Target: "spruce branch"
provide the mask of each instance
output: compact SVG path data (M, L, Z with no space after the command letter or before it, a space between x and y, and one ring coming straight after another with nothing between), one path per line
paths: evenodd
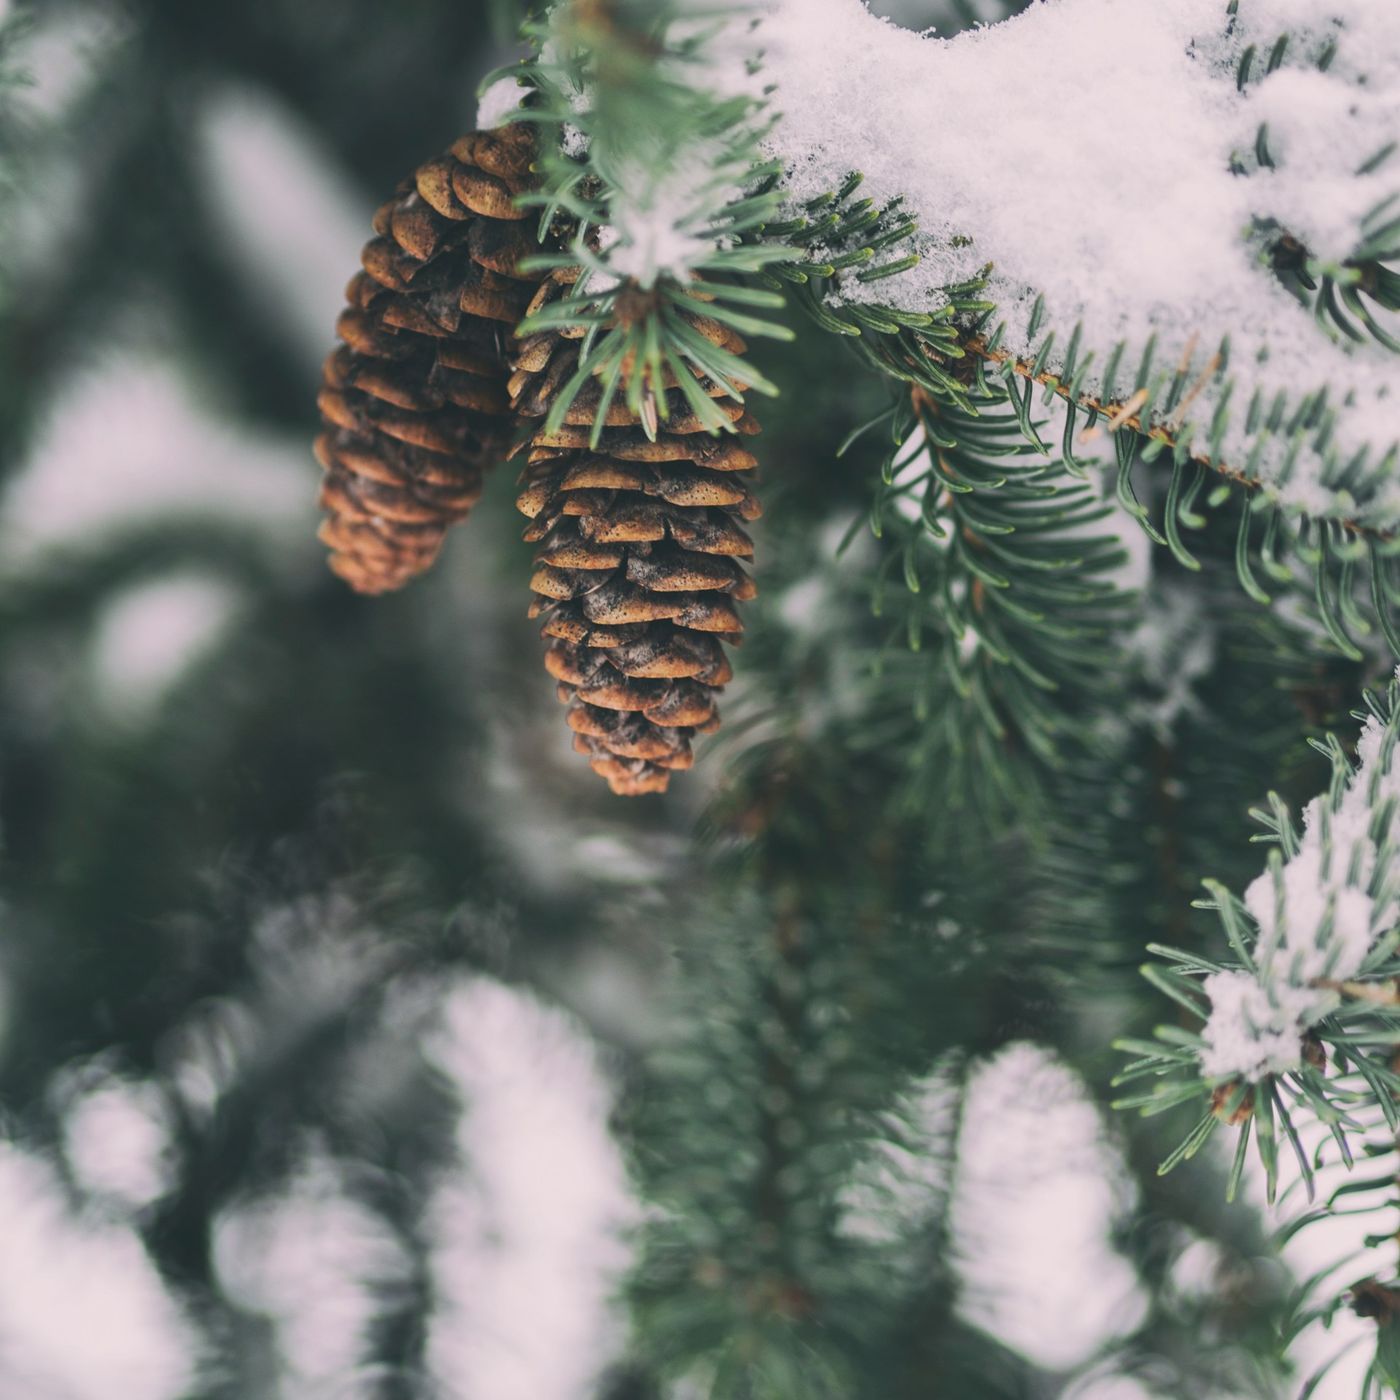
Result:
M717 6L680 26L674 6L556 5L530 78L546 97L529 119L549 121L562 141L539 199L579 221L570 253L589 270L569 296L547 310L550 325L571 321L585 337L574 393L596 376L602 405L624 391L633 410L652 403L664 374L689 389L691 373L734 390L772 388L748 363L725 360L677 337L676 300L717 298L709 312L748 334L784 334L770 318L720 309L729 298L766 314L783 289L826 330L848 337L865 362L967 412L972 390L1013 406L1031 443L1044 448L1028 414L1032 383L1064 407L1057 435L1071 468L1085 436L1114 444L1120 500L1185 567L1197 566L1187 536L1204 519L1198 502L1208 476L1221 479L1205 503L1238 502L1240 586L1263 603L1269 580L1311 592L1334 646L1354 657L1375 628L1399 651L1393 611L1400 597L1391 557L1399 550L1385 487L1400 460L1400 442L1366 441L1341 448L1354 394L1339 402L1327 384L1276 387L1225 334L1217 344L1126 337L1096 346L1082 319L1072 327L1052 324L1045 296L1017 293L1028 312L999 306L1009 287L992 266L934 286L920 270L917 298L903 287L928 252L946 263L950 250L918 225L929 199L855 198L859 175L797 200L795 171L813 161L808 127L770 118L749 69L779 84L778 109L802 77L800 26L778 3L750 35L750 12ZM1382 194L1359 218L1350 250L1329 261L1276 221L1258 218L1252 232L1265 270L1309 304L1326 340L1396 348L1385 318L1400 302L1395 199ZM1321 74L1342 95L1366 84L1367 56L1346 46L1344 28L1328 24L1306 34L1268 33L1270 7L1228 5L1218 34L1199 36L1202 53L1230 73L1240 94L1273 93L1264 83L1281 69ZM1161 516L1137 499L1130 473L1163 457L1171 461ZM1263 136L1233 166L1241 176L1287 168L1286 147ZM1380 181L1395 149L1384 142L1357 164L1357 181ZM698 390L691 394L713 431L724 430L723 414ZM661 200L654 171L659 164L680 174ZM1292 345L1298 329L1280 322L1267 331ZM1354 122L1364 142L1376 122Z
M936 811L978 811L993 829L1044 794L1046 777L1089 737L1082 718L1086 697L1103 704L1105 678L1117 670L1115 636L1121 634L1134 600L1112 581L1124 557L1115 535L1100 526L1113 513L1084 480L1025 441L1016 415L992 400L971 398L966 409L940 401L917 383L889 416L893 444L881 471L867 520L883 547L872 598L876 615L891 617L891 629L878 665L915 731L902 746L909 754L908 800L924 807L936 793ZM882 743L890 742L889 723L876 726Z
M724 36L735 7L640 4L633 0L564 0L544 23L529 27L539 55L519 74L536 95L521 117L543 127L540 188L520 201L541 208L540 239L553 237L561 251L532 258L525 265L543 269L581 268L566 294L532 314L518 329L522 338L546 330L582 332L578 370L556 399L545 430L557 430L586 386L600 387L593 443L605 424L608 407L619 395L653 435L669 413L664 388L676 387L710 431L727 431L730 421L704 390L711 383L740 403L749 389L772 394L773 385L752 365L694 330L694 317L706 316L740 334L790 338L792 332L766 314L781 307L781 297L741 280L786 256L786 251L760 244L751 236L778 209L770 178L777 172L760 150L765 126L759 97L715 91L712 47Z
M1255 815L1271 848L1267 869L1240 898L1221 884L1207 881L1208 898L1197 906L1215 910L1231 954L1221 959L1153 944L1160 961L1143 968L1144 975L1185 1014L1147 1039L1120 1042L1134 1057L1114 1082L1147 1085L1118 1101L1153 1115L1193 1102L1203 1110L1193 1129L1161 1166L1164 1172L1197 1153L1222 1124L1238 1129L1229 1194L1239 1185L1252 1135L1272 1200L1276 1194L1283 1151L1295 1158L1301 1187L1316 1204L1286 1227L1285 1238L1322 1220L1389 1212L1400 1203L1395 1156L1400 1082L1395 1048L1400 1044L1400 869L1395 852L1400 808L1400 684L1397 678L1380 697L1368 694L1354 763L1335 736L1314 744L1332 764L1330 787L1306 807L1301 830L1276 794ZM1380 1346L1372 1370L1374 1383L1396 1384L1388 1310L1376 1303L1377 1289L1390 1289L1369 1279L1339 1284L1331 1269L1301 1289L1288 1332L1331 1318L1348 1300L1379 1322ZM1309 1150L1304 1139L1315 1126L1322 1131L1322 1146ZM1370 1248L1394 1233L1388 1226L1365 1241Z
M1377 627L1392 654L1400 654L1400 635L1394 618L1400 595L1394 564L1400 545L1396 531L1350 515L1334 519L1292 511L1272 495L1271 486L1251 464L1239 469L1189 446L1177 421L1154 420L1147 411L1148 391L1142 387L1126 398L1105 400L1086 392L1075 393L1074 381L1044 368L1044 357L1021 359L975 333L961 343L965 352L995 366L1008 386L1013 375L1025 384L1043 386L1046 406L1058 399L1063 406L1061 449L1071 463L1075 452L1106 436L1115 448L1118 496L1155 544L1165 545L1186 569L1201 567L1184 534L1202 528L1208 512L1237 507L1236 575L1245 593L1266 606L1272 599L1260 578L1313 596L1319 616L1338 652L1357 660L1362 654L1359 645ZM1130 481L1135 463L1151 464L1165 456L1171 465L1159 514L1140 503ZM1217 354L1191 379L1189 358L1179 366L1167 409L1183 413L1221 362ZM1305 404L1294 436L1322 422L1325 395ZM1400 460L1394 448L1381 465L1388 474ZM1223 479L1202 499L1207 473ZM1008 387L1008 402L1014 402L1015 389ZM1078 326L1070 344L1082 338ZM1080 410L1087 416L1078 432ZM1254 404L1250 414L1263 414Z
M1348 355L1338 339L1354 343L1363 332L1322 326L1312 317L1289 317L1287 303L1267 296L1270 267L1235 277L1247 304L1268 320L1260 327L1235 324L1204 307L1200 316L1158 315L1124 287L1112 299L1076 278L1073 249L1062 260L1071 291L1049 281L1041 288L990 267L987 288L994 306L968 332L989 349L1072 386L1070 398L1113 406L1146 430L1165 428L1183 451L1260 483L1294 510L1386 529L1384 485L1394 462L1396 424L1383 411L1385 369L1374 356ZM1394 149L1386 137L1385 54L1364 49L1342 24L1324 23L1326 43L1309 34L1271 38L1268 58L1251 82L1257 28L1271 24L1274 6L1222 7L1220 31L1156 37L1166 46L1188 37L1191 58L1168 78L1163 97L1175 101L1207 71L1225 103L1278 104L1294 90L1283 85L1306 71L1314 106L1341 148L1327 177L1341 190L1348 178L1365 202L1349 235L1330 226L1317 239L1330 245L1304 260L1318 278L1331 268L1333 285L1369 288L1372 306L1384 311L1395 290L1387 269L1394 201L1382 182ZM939 207L949 199L983 208L993 198L978 175L935 161L927 173L914 158L902 180L882 152L872 148L851 164L880 170L885 189L910 193L909 212L928 225L912 244L942 268L976 269L979 228L949 239ZM794 167L823 166L802 144L814 138L818 114L805 94L789 96L815 58L798 17L779 3L768 68L797 118L776 131L774 144ZM1024 18L1003 26L998 52L958 50L958 42L912 38L882 48L883 61L912 76L919 61L951 81L968 81L984 62L995 79L1027 56L1016 47L1033 33ZM1233 163L1238 188L1286 214L1318 178L1296 131L1277 146L1270 180L1253 186ZM833 290L833 302L865 305L878 317L888 307L939 307L942 289L922 273L865 289L852 283ZM1056 65L1070 69L1050 25L1074 26L1072 2L1033 31L1048 49L1044 78L1030 89L1053 101ZM1035 235L1025 232L1019 254L989 240L991 256L1045 267L1054 232L1073 237L1077 227L1053 226L1051 240L1037 252ZM1106 209L1095 228L1111 230L1131 182L1117 177L1099 182ZM1199 163L1202 179L1218 179L1214 150L1163 147L1162 156ZM861 23L834 2L828 8L853 44ZM1368 318L1382 333L1372 343L1384 353L1386 331L1370 307L1348 307L1362 326ZM1329 376L1353 381L1345 402L1330 401L1324 381ZM1102 344L1110 312L1131 326L1129 333ZM1256 352L1293 367L1272 377L1255 363ZM1205 271L1237 266L1242 249L1229 247ZM1195 288L1184 284L1161 293L1187 304ZM1114 257L1135 247L1108 234L1106 251ZM1346 19L1363 36L1363 11L1346 4ZM1177 60L1165 46L1156 67L1164 74ZM1366 397L1373 400L1355 431L1347 429ZM1085 310L1071 324L1064 311L1078 299ZM885 74L882 86L901 90L901 76ZM1220 240L1238 239L1238 229L1221 225ZM867 121L853 143L869 142ZM1355 146L1355 172L1345 166ZM1386 43L1383 26L1371 42Z
M630 1292L640 1355L669 1381L703 1383L717 1400L780 1400L874 1393L872 1377L887 1374L913 1310L935 1303L946 1368L961 1379L1010 1361L996 1341L952 1320L956 1282L929 1272L943 1236L966 1060L955 1053L969 1031L954 986L968 985L994 968L955 900L928 917L901 915L898 887L928 879L923 847L884 806L882 784L854 791L831 744L815 736L754 746L709 822L720 892L704 906L702 926L686 920L677 940L670 1038L648 1061L630 1126L647 1149L637 1157L641 1189L653 1204ZM938 1133L923 1120L929 1093L947 1097L950 1123ZM895 1219L882 1194L898 1190L904 1214ZM818 859L833 873L829 881L810 878ZM954 956L929 957L936 939ZM1016 1394L1009 1380L985 1393ZM911 1157L915 1144L938 1161ZM911 1179L894 1180L907 1162Z
M1203 524L1199 499L1209 476L1221 479L1206 503L1239 505L1238 573L1245 591L1262 603L1269 580L1309 590L1337 649L1354 656L1376 626L1394 649L1396 584L1389 564L1396 547L1387 485L1400 459L1400 445L1381 436L1361 442L1346 436L1355 390L1340 398L1326 383L1269 383L1228 326L1218 341L1142 327L1136 335L1097 345L1085 318L1059 325L1033 287L1016 289L990 265L965 282L930 285L926 276L865 284L841 270L800 302L824 328L852 338L869 364L960 402L970 381L982 392L1000 387L1037 444L1028 413L1031 384L1043 386L1045 404L1061 401L1063 453L1071 463L1084 435L1114 442L1120 499L1186 568L1196 566L1187 533ZM1376 360L1345 353L1362 339L1387 354L1394 339L1385 318L1397 305L1395 200L1378 186L1375 203L1359 217L1348 251L1327 260L1279 225L1267 237L1261 221L1249 236L1260 246L1261 278L1278 279L1305 299L1321 343L1338 346L1337 370L1378 385ZM1199 36L1201 50L1234 73L1241 92L1285 67L1324 75L1338 101L1365 84L1369 54L1345 43L1345 30L1329 23L1324 34L1258 36L1270 8L1229 6L1220 34ZM1165 509L1157 516L1137 499L1129 475L1135 462L1169 461ZM912 264L922 253L947 264L959 242L977 248L976 230L959 240L916 229L906 244ZM780 18L775 72L780 91L801 79L801 59L782 56L783 43L804 55L791 19ZM1356 181L1380 181L1395 152L1387 142L1357 161ZM1270 348L1268 335L1301 347L1306 331L1282 316L1258 348L1261 361ZM796 168L809 161L800 139L779 125L774 143ZM930 188L902 203L912 223L937 211ZM908 319L911 312L936 315L939 333ZM1363 144L1375 123L1356 122ZM909 177L916 192L920 173L916 160ZM1373 412L1374 428L1387 429L1383 415Z

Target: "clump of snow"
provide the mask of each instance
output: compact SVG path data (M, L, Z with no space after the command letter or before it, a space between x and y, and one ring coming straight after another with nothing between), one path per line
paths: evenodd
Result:
M684 282L701 269L716 250L732 240L723 211L745 195L754 143L748 121L761 101L761 89L753 77L752 14L741 4L737 21L721 23L726 7L691 6L693 13L671 17L666 24L666 45L642 84L631 81L624 65L596 84L587 77L588 49L575 53L556 37L542 44L537 72L559 111L576 113L577 124L563 123L564 153L587 157L605 192L608 222L590 253L606 270L594 270L585 285L595 291L607 290L626 279L648 288L664 275ZM735 98L745 114L733 125L717 119L722 103ZM584 57L582 87L577 59Z
M192 115L192 136L198 144L200 188L191 194L206 200L211 228L241 279L244 292L285 328L304 365L315 368L324 356L327 332L344 301L343 268L356 266L364 236L363 196L307 123L268 92L253 86L220 85L203 94Z
M941 305L943 286L973 278L986 263L1006 350L1028 357L1055 330L1050 372L1077 324L1096 359L1083 391L1120 400L1132 394L1150 344L1153 356L1147 379L1182 368L1196 390L1173 424L1196 452L1209 452L1211 420L1224 404L1230 420L1218 454L1226 465L1255 471L1292 508L1390 525L1400 521L1400 488L1373 470L1400 436L1396 359L1373 341L1349 345L1329 337L1283 287L1260 254L1257 228L1278 225L1316 243L1319 256L1342 256L1360 243L1359 218L1400 185L1400 154L1363 177L1356 168L1400 132L1400 7L1364 0L1244 0L1233 23L1222 0L1049 0L1012 19L943 39L902 30L872 15L859 0L767 0L758 39L779 122L770 140L795 201L829 192L857 169L876 204L900 197L919 223L917 268L865 284L848 276L836 297L928 312ZM1337 419L1328 440L1310 430L1290 466L1288 420L1302 398L1325 387ZM1277 398L1284 404L1259 458L1249 458L1260 435L1246 432L1246 412L1256 394L1267 418ZM1372 480L1353 493L1325 479L1364 446ZM1258 167L1253 155L1259 123L1268 122L1274 168ZM1274 40L1292 26L1296 31L1283 66L1265 71ZM1240 91L1235 72L1248 43L1257 45L1249 82ZM1101 372L1118 341L1126 343L1113 384ZM1329 40L1338 52L1325 74L1312 66ZM1031 336L1036 295L1044 297L1043 328ZM1228 336L1228 362L1214 359Z
M1302 1035L1340 1003L1337 985L1360 974L1370 952L1400 917L1400 872L1390 850L1400 831L1400 761L1396 761L1400 719L1384 725L1370 716L1358 744L1359 766L1346 787L1314 799L1304 811L1304 832L1297 852L1287 859L1275 858L1246 891L1244 903L1259 932L1253 954L1258 973L1235 971L1214 974L1203 982L1212 1007L1204 1032L1203 1070L1209 1077L1258 1079L1264 1074L1285 1072L1300 1065Z
M218 577L191 571L181 571L123 590L102 610L93 645L91 663L95 694L119 720L134 721L148 718L173 686L216 647L240 609L239 591Z
M173 1182L175 1164L169 1107L154 1084L111 1072L98 1065L84 1065L65 1076L72 1088L63 1113L62 1134L64 1153L75 1181L91 1194L128 1211L140 1211L165 1194Z
M192 1393L199 1363L200 1337L183 1309L168 1292L134 1230L84 1215L72 1208L51 1166L44 1159L0 1140L0 1218L5 1224L0 1254L0 1395L65 1400L177 1400Z
M498 126L511 119L531 89L508 74L491 83L480 95L476 122L478 129L485 130Z
M284 1190L238 1203L218 1216L213 1234L215 1268L224 1295L246 1312L265 1317L271 1325L288 1395L351 1395L373 1349L372 1330L394 1295L408 1285L412 1265L387 1222L347 1192L342 1171L326 1156L316 1152L308 1157Z
M427 1340L428 1363L445 1394L490 1396L500 1400L567 1400L586 1394L621 1342L610 1300L629 1256L621 1232L635 1218L620 1155L606 1128L613 1097L590 1044L566 1016L505 985L482 978L459 983L444 998L442 1028L427 1052L463 1102L457 1138L465 1171L447 1176L428 1210L435 1305Z
M1344 261L1357 246L1364 217L1400 188L1400 159L1387 159L1365 173L1356 173L1400 134L1400 82L1377 89L1340 80L1334 71L1284 67L1249 89L1243 110L1254 125L1267 127L1267 147L1276 167L1258 170L1252 178L1262 189L1269 213L1320 258Z
M973 1070L962 1107L950 1224L959 1278L958 1315L1046 1369L1068 1371L1109 1350L1113 1339L1131 1335L1145 1317L1148 1302L1132 1264L1114 1244L1115 1225L1132 1209L1134 1187L1117 1150L1106 1137L1102 1118L1079 1076L1041 1046L1016 1041Z
M622 169L613 183L617 193L610 203L610 231L614 239L607 255L610 270L620 278L630 278L648 289L664 274L683 279L714 250L716 239L710 228L714 210L738 196L738 186L734 179L715 181L708 161L686 159L656 173L639 167Z
M1280 1074L1299 1067L1302 1029L1335 1008L1339 1000L1334 992L1263 983L1247 972L1228 971L1210 975L1203 984L1212 1006L1211 1015L1204 1030L1205 1049L1201 1058L1203 1074L1226 1079L1238 1076L1253 1082L1269 1074Z
M46 549L83 544L106 531L139 528L146 521L181 514L232 522L291 541L310 534L315 511L315 483L309 484L305 442L235 429L200 398L198 388L167 358L143 348L136 352L112 351L72 374L39 432L28 460L12 475L0 500L0 553L10 571L31 565ZM100 472L84 465L101 462Z

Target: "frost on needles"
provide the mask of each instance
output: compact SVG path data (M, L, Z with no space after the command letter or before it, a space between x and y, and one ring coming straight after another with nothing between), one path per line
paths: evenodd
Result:
M1400 5L1360 0L1052 0L1008 21L946 39L913 33L872 16L859 0L768 0L756 32L777 121L770 147L787 168L787 190L800 202L835 188L854 169L877 204L899 198L919 222L917 268L875 281L844 280L832 296L921 312L937 308L945 286L963 283L991 263L987 297L998 304L987 331L1003 323L1000 349L1029 362L1055 337L1041 368L1060 374L1071 339L1094 356L1079 390L1109 404L1136 398L1153 422L1214 466L1249 478L1293 510L1390 529L1400 523L1400 490L1393 480L1400 426L1395 340L1371 300L1377 274L1366 259L1400 247ZM1189 386L1169 413L1154 412L1153 382L1185 375Z
M1393 710L1388 724L1369 714L1357 746L1358 766L1348 781L1337 781L1304 809L1301 839L1285 830L1266 870L1247 889L1243 903L1257 931L1248 968L1211 973L1202 984L1212 1006L1203 1033L1202 1071L1210 1078L1255 1080L1297 1069L1303 1061L1303 1035L1342 1004L1344 993L1364 996L1365 988L1351 983L1390 936L1400 914L1400 864L1394 856L1400 824L1400 764L1397 760L1397 725Z
M1122 1039L1118 1047L1137 1057L1115 1077L1117 1086L1147 1080L1151 1086L1117 1101L1151 1115L1205 1096L1205 1114L1162 1166L1163 1172L1196 1154L1221 1122L1240 1126L1229 1192L1238 1188L1252 1125L1272 1201L1278 1178L1278 1141L1289 1140L1310 1193L1316 1166L1301 1143L1296 1112L1325 1127L1348 1168L1357 1160L1349 1139L1366 1139L1378 1125L1390 1152L1400 1131L1400 956L1400 754L1400 668L1383 694L1367 694L1354 759L1334 735L1316 745L1332 762L1332 782L1304 809L1301 830L1278 795L1270 794L1269 810L1253 812L1274 844L1266 869L1239 898L1217 881L1205 882L1230 950L1221 962L1184 949L1149 944L1149 950L1168 962L1147 964L1143 973L1192 1017L1199 1031L1177 1020L1157 1026L1152 1040Z

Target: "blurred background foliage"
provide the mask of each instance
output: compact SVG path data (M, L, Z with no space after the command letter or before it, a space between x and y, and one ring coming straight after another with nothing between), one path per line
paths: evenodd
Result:
M1260 864L1241 816L1272 787L1306 798L1326 772L1297 736L1338 721L1364 677L1353 663L1320 661L1305 609L1263 614L1233 584L1232 539L1204 534L1200 575L1178 569L1123 522L1129 588L1154 580L1084 723L1116 761L1045 777L1063 822L986 834L926 792L939 823L888 803L906 768L900 662L872 671L887 630L868 610L883 544L837 545L867 504L880 443L836 448L891 392L811 328L761 358L783 394L764 410L760 583L724 735L665 801L613 801L570 751L524 610L528 568L506 471L426 580L383 600L354 597L323 567L310 451L318 367L373 207L407 171L473 122L477 79L511 55L506 8L464 0L255 0L245 5L35 0L8 22L1 132L6 183L0 395L0 816L4 933L0 948L0 1393L28 1399L207 1396L682 1397L1073 1397L1084 1400L1281 1395L1289 1384L1267 1359L1287 1281L1256 1214L1225 1209L1211 1180L1155 1176L1176 1125L1106 1120L1111 1039L1161 1014L1134 972L1149 939L1190 948L1209 935L1188 906L1204 874L1242 886ZM1010 7L903 0L882 12L948 33Z

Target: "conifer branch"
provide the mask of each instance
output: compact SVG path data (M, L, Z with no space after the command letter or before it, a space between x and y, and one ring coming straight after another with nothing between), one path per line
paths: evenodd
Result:
M739 334L789 338L792 332L766 314L781 307L781 298L741 280L787 255L750 236L777 211L777 195L761 187L775 172L762 156L762 104L751 96L715 94L710 49L734 15L732 6L694 7L623 0L563 0L544 22L527 27L539 52L517 75L535 94L520 117L543 127L539 188L519 201L541 209L540 240L559 249L525 260L525 268L582 270L558 299L534 312L519 328L520 337L569 328L582 334L578 372L556 397L545 430L558 428L585 387L597 387L594 445L614 398L621 398L652 434L669 413L665 388L676 387L710 431L728 431L731 421L704 390L711 383L740 403L747 391L776 392L754 365L692 328L697 315L709 318Z
M1112 512L1063 462L1048 460L1024 439L1016 416L994 400L971 398L967 409L942 403L917 383L891 413L893 447L884 461L869 515L869 527L885 546L873 593L874 611L893 622L878 667L892 679L916 733L908 740L910 794L937 795L937 810L978 810L993 829L1034 802L1048 772L1060 768L1086 732L1078 717L1089 692L1102 702L1105 678L1115 672L1114 633L1121 631L1133 600L1111 581L1124 556L1113 533L1097 529Z
M1400 862L1395 851L1400 832L1400 683L1397 678L1380 698L1368 694L1355 763L1334 736L1316 746L1332 763L1332 783L1306 810L1301 830L1275 793L1268 809L1253 812L1272 847L1266 872L1239 898L1218 882L1206 882L1210 898L1196 906L1216 911L1231 954L1221 960L1155 945L1150 950L1166 962L1144 966L1143 973L1186 1014L1186 1021L1159 1027L1153 1040L1120 1043L1134 1058L1114 1082L1148 1085L1118 1103L1152 1115L1194 1102L1204 1109L1195 1127L1161 1167L1164 1172L1197 1153L1222 1123L1238 1130L1230 1193L1238 1186L1252 1134L1273 1200L1284 1150L1293 1157L1310 1201L1322 1185L1332 1185L1319 1204L1293 1221L1286 1235L1337 1215L1368 1215L1397 1206L1396 1165L1376 1168L1395 1152L1400 1118L1396 1048L1400 1043ZM1381 1344L1374 1367L1377 1380L1396 1383L1387 1299L1393 1286L1366 1279L1338 1288L1335 1280L1317 1281L1323 1300L1301 1295L1291 1331L1330 1317L1346 1300L1379 1322ZM1333 1151L1305 1151L1303 1133L1309 1123L1322 1125ZM1319 1173L1327 1156L1347 1171L1339 1183Z
M987 291L989 269L963 283L944 285L917 311L880 297L881 286L917 265L925 238L900 199L881 205L854 198L860 177L804 205L781 208L785 177L765 153L793 148L774 140L760 98L711 97L688 80L727 46L743 48L743 22L721 8L704 12L711 27L677 27L674 5L644 10L620 1L601 5L560 4L536 37L556 59L534 61L525 74L544 96L528 119L547 121L570 153L546 142L547 174L539 201L578 220L569 254L590 270L570 295L544 312L551 325L571 321L586 338L575 393L594 375L603 405L622 392L635 412L666 373L681 368L734 389L772 387L747 364L674 340L675 299L693 314L710 298L740 297L764 312L778 309L783 289L824 329L848 337L867 364L924 388L937 401L967 412L972 393L1013 406L1030 443L1044 449L1028 414L1031 383L1065 406L1059 436L1067 463L1103 424L1115 446L1119 499L1187 568L1197 566L1183 533L1204 523L1197 501L1208 472L1239 489L1237 572L1251 598L1269 600L1261 578L1308 589L1337 648L1351 656L1374 626L1396 650L1400 635L1391 615L1400 598L1391 563L1400 539L1366 499L1400 464L1400 445L1343 460L1332 443L1339 413L1325 389L1239 404L1228 335L1210 354L1189 343L1176 364L1154 365L1154 336L1122 389L1129 345L1088 347L1083 329L1047 326L1043 298L1030 311L1025 351L1016 351ZM1392 198L1380 202L1360 221L1353 255L1336 267L1318 260L1290 233L1260 229L1262 255L1297 296L1316 294L1319 322L1330 337L1399 345L1367 305L1388 313L1400 305L1400 278L1392 268L1400 227ZM626 231L633 210L655 206L653 195L626 188L626 174L643 169L653 123L674 166L714 171L689 197L690 213L673 208L661 241L690 246L695 266L631 268L641 238ZM1338 46L1275 36L1263 47L1256 17L1229 5L1218 47L1232 58L1240 91L1290 63L1327 71ZM1132 488L1132 467L1171 455L1164 510L1156 524ZM1316 456L1331 505L1304 510L1281 489L1308 455ZM740 321L711 304L709 311L745 333L786 334L776 323L743 313ZM1238 173L1264 168L1269 145L1263 138ZM1374 175L1394 154L1385 147L1357 173ZM697 406L723 431L723 414L698 392ZM1250 445L1246 457L1233 461L1227 443ZM614 120L646 109L646 122ZM573 398L567 391L555 405L561 416ZM1216 489L1207 501L1217 507L1228 497ZM724 204L725 183L738 197Z

